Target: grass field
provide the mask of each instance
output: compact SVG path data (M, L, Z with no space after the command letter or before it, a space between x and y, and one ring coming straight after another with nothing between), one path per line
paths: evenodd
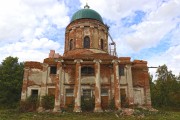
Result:
M90 112L89 113L85 112L79 113L70 113L66 112L62 113L39 113L35 112L21 113L17 111L19 110L11 109L0 109L0 120L126 120L124 119L129 120L143 119L148 120L180 120L180 111L178 112L164 111L160 111L157 113L151 114L153 113L147 114L145 114L145 116L143 118L139 116L117 116L115 112L94 113Z

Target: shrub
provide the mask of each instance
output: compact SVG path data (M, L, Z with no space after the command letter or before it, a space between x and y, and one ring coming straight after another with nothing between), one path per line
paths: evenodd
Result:
M83 111L92 111L94 109L95 103L95 98L94 97L90 98L86 99L88 98L85 99L82 95L81 100L81 107Z
M42 97L42 99L41 104L43 108L47 110L48 109L53 109L54 105L54 99L55 101L54 95L46 95Z
M113 97L110 101L108 108L111 110L115 110L115 102Z
M36 111L39 105L39 100L37 96L32 96L28 97L25 101L21 101L20 104L20 109L19 107L20 112L31 112Z

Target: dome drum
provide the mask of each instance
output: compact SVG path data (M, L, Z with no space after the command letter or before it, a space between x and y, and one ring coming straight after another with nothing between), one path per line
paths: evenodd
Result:
M107 28L105 25L98 21L91 19L79 19L69 24L66 29L65 40L65 54L68 55L68 52L77 49L84 49L86 52L86 49L91 49L91 51L97 52L97 50L101 53L108 53L108 34ZM86 39L84 38L88 38L88 40ZM85 45L89 44L88 45L88 46Z

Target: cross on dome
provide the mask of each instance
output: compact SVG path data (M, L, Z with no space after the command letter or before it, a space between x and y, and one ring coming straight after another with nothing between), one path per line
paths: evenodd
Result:
M85 4L84 9L89 9L90 7L86 1L86 6Z

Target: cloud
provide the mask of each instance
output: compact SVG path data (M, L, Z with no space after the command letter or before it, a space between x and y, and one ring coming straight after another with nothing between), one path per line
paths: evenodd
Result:
M20 56L19 59L21 61L43 61L43 59L48 57L48 54L51 49L53 49L62 53L63 49L63 45L61 45L57 42L55 42L46 38L43 38L39 39L34 39L31 41L17 42L10 44L6 46L2 46L0 49L0 52L1 50L3 54L0 54L0 58L5 58L5 56L12 56L17 57L15 56Z
M175 23L168 21L145 21L137 25L132 26L132 28L136 31L133 33L129 34L125 36L124 35L124 40L126 40L129 45L136 51L137 51L143 48L148 48L155 47L162 39L165 35L173 29L176 25Z
M161 54L159 54L156 56L152 56L152 57L148 59L148 64L149 66L153 66L158 67L160 65L166 64L167 65L169 70L172 70L173 74L178 75L179 75L180 71L180 64L178 64L180 60L180 55L179 53L180 49L180 45L176 45L178 46L173 46L171 47L165 52ZM155 75L156 69L150 69L150 73Z
M118 22L120 20L125 17L129 16L133 16L135 11L140 10L144 11L148 11L150 9L154 9L157 7L153 5L157 3L156 2L155 0L148 1L150 0L137 0L139 1L131 0L123 0L125 1L119 0L113 0L109 1L105 0L89 0L88 3L90 7L91 8L95 10L100 13L103 18ZM81 8L82 7L86 4L86 0L80 0L81 4Z
M63 49L62 45L58 42L60 38L58 37L53 37L58 33L53 31L56 29L56 31L60 30L65 29L70 20L68 13L69 9L66 6L63 0L60 1L56 0L12 0L14 1L8 0L0 0L0 51L2 51L0 57L0 61L6 57L10 55L19 57L22 61L32 58L30 59L35 60L42 60L44 56L45 57L44 53L46 52L46 56L48 55L49 51L49 49L55 49L62 53L62 49Z
M0 8L0 30L2 34L0 36L0 40L8 40L12 41L12 37L17 42L18 38L25 37L27 38L36 37L36 35L40 35L46 32L46 28L50 26L51 25L55 25L59 28L65 27L69 22L69 16L67 16L68 10L63 2L59 2L55 0L37 0L39 1L33 0L13 0L13 2L9 0L5 0L7 1L1 1Z
M179 32L180 27L178 24L175 29L171 31L170 35L172 36L171 39L171 41L169 41L170 47L165 51L161 53L156 53L152 56L148 58L148 62L149 66L157 66L165 64L167 65L169 70L173 70L172 71L175 75L179 75L180 71L180 63L179 65L180 57L180 52L179 54L180 48L180 30ZM150 69L150 71L153 75L154 73L155 75L156 69Z
M175 28L178 23L179 18L177 17L180 16L180 12L175 11L180 7L180 3L178 3L174 0L175 1L170 1L161 5L158 9L149 13L144 20L144 21L139 24L131 26L131 30L132 28L135 32L132 33L127 35L128 36L124 36L124 38L131 47L135 50L139 50L143 48L148 48L156 46L163 38L166 34L168 34L171 30Z

